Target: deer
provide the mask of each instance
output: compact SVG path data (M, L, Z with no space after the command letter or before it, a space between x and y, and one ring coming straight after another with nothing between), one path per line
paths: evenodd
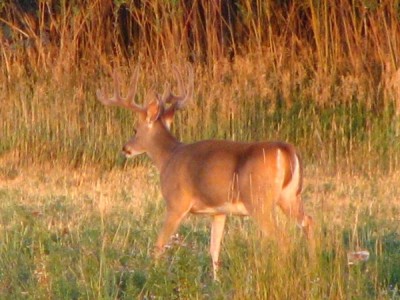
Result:
M171 236L176 232L182 220L190 213L212 216L211 226L210 251L214 279L218 281L219 256L227 215L249 216L253 217L264 235L273 235L276 224L274 217L275 206L278 206L288 218L296 221L309 242L310 253L314 250L313 233L313 218L305 213L301 195L303 184L303 167L299 156L293 145L280 141L242 142L223 140L205 140L187 144L180 141L170 132L175 112L184 108L192 100L194 92L194 69L189 65L187 85L183 83L182 74L175 66L173 72L177 82L178 94L174 93L167 87L162 95L153 93L147 104L140 105L135 102L139 70L138 66L134 71L126 98L121 97L119 77L114 71L114 93L112 97L108 97L102 88L97 90L97 99L106 106L119 106L130 110L138 115L136 134L122 147L122 152L127 158L146 153L154 164L160 175L161 192L166 204L165 218L154 247L153 258L158 259L165 249Z

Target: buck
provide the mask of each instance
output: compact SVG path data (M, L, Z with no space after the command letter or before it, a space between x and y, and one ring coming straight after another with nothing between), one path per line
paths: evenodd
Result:
M178 110L182 109L193 98L194 82L194 75L191 67L188 72L188 84L184 86L181 73L175 68L174 72L177 80L179 94L175 95L167 89L162 96L155 94L147 105L141 106L134 102L138 78L138 69L136 67L127 97L123 99L120 94L118 75L114 73L115 90L113 97L107 97L102 89L97 91L97 98L102 104L124 107L138 114L139 119L135 136L124 145L122 150L126 157L130 157L146 152L160 173L161 190L166 203L166 213L164 222L155 245L154 254L157 259L184 217L189 213L212 215L210 250L213 269L213 278L217 279L218 262L224 227L227 215L251 216L255 219L264 234L273 234L275 226L274 210L277 205L288 217L296 220L313 247L313 219L304 213L301 197L302 185L302 167L298 154L292 145L281 142L239 142L219 140L206 140L190 144L185 144L179 141L171 134L170 129L174 114Z

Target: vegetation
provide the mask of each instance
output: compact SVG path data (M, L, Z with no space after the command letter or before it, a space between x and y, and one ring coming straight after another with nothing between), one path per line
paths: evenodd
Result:
M83 298L168 298L243 299L400 298L398 290L400 273L398 213L400 208L398 188L400 89L400 1L295 1L220 0L216 1L106 1L0 1L0 298L78 299ZM95 100L95 90L101 86L111 87L110 73L116 68L127 85L135 65L140 65L141 73L138 102L145 101L147 91L152 87L161 93L168 80L174 85L172 64L184 69L188 61L192 64L196 73L194 102L175 117L173 132L185 142L209 138L241 140L281 139L291 142L299 148L305 163L305 201L317 224L317 261L311 265L299 233L288 225L293 242L283 249L274 241L260 242L252 221L231 218L222 251L221 283L212 283L208 252L208 219L191 217L185 222L164 258L157 266L151 260L151 248L162 218L163 207L155 171L144 157L128 162L118 154L121 146L131 135L135 120L127 111L105 108ZM368 262L351 266L347 265L347 252L366 248L371 254Z
M276 3L249 1L215 1L211 3L163 1L98 1L85 2L65 1L19 1L19 5L1 1L1 70L0 74L2 105L0 126L3 137L0 153L12 150L25 161L53 158L80 165L89 162L101 163L109 167L115 165L116 147L130 134L131 120L125 112L104 110L94 100L95 89L109 81L109 73L115 68L128 79L135 64L142 67L141 98L154 83L159 91L170 77L172 64L183 68L187 60L192 61L196 70L196 102L176 122L176 130L184 141L213 137L224 137L243 140L279 138L297 143L307 159L336 167L343 161L346 166L366 168L369 172L378 165L389 171L398 166L398 122L400 91L399 54L399 3L390 1L331 2L291 1ZM360 153L374 153L366 163Z
M260 240L252 219L229 217L221 255L220 282L213 282L210 258L208 252L209 218L192 216L185 220L162 260L156 265L151 258L152 247L161 224L164 207L158 188L155 170L144 167L103 172L92 168L74 169L48 164L39 169L35 167L18 169L20 173L13 179L1 180L0 224L1 228L0 261L0 293L3 299L48 298L67 299L130 299L138 297L144 299L255 299L341 299L345 298L368 299L399 299L398 286L400 272L398 220L399 202L395 200L399 195L398 172L392 176L373 180L349 175L327 176L324 170L307 169L307 186L304 194L308 211L312 212L317 222L317 260L313 263L309 262L304 239L293 223L287 224L283 215L278 215L281 226L288 229L291 244ZM370 260L354 265L348 265L346 253L361 249L370 251Z

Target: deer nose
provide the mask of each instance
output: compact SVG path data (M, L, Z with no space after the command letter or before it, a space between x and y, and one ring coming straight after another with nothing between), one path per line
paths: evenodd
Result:
M132 152L126 144L125 147L124 145L122 151L124 155L128 156L132 155Z

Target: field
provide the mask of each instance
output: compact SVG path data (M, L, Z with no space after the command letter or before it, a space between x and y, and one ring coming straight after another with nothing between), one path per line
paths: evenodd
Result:
M157 185L157 174L152 167L130 167L105 171L90 167L72 169L48 164L39 167L8 168L2 160L3 175L0 182L1 208L1 256L0 269L2 298L76 299L80 298L97 299L134 298L139 296L146 299L255 299L342 299L346 298L365 299L399 299L398 286L400 273L399 234L399 196L398 172L387 176L364 176L339 173L333 175L309 166L306 170L306 186L304 194L307 211L314 215L316 223L317 260L313 263L309 261L304 241L298 229L292 224L285 224L285 218L279 219L290 233L291 243L283 248L273 241L260 241L256 228L250 219L229 218L222 250L220 282L213 282L208 248L209 238L209 218L192 216L185 220L162 260L155 266L150 257L157 230L161 224L164 207ZM354 265L348 265L347 253L357 250L369 250L370 260Z
M237 6L229 6L226 1L204 3L187 1L108 1L99 0L81 3L73 1L40 1L36 6L20 0L18 5L0 2L0 299L400 299L400 142L400 56L399 1L335 1L287 1L265 4L261 1L231 1ZM285 140L297 146L305 165L303 198L308 212L316 222L316 260L309 259L306 243L299 229L278 213L278 221L287 239L261 239L256 226L250 218L229 217L221 253L220 282L212 281L211 259L208 252L210 230L208 217L191 216L184 221L161 260L155 264L150 255L166 209L160 191L157 170L144 155L128 161L118 153L132 133L137 118L120 108L106 108L95 100L95 90L103 86L111 93L111 71L118 70L124 93L135 65L141 69L137 102L146 102L150 88L162 93L167 81L176 90L173 66L185 71L189 62L195 71L194 99L185 109L176 114L172 130L178 138L187 143L210 138L244 141L259 140ZM351 264L347 255L360 250L369 251L369 259Z

